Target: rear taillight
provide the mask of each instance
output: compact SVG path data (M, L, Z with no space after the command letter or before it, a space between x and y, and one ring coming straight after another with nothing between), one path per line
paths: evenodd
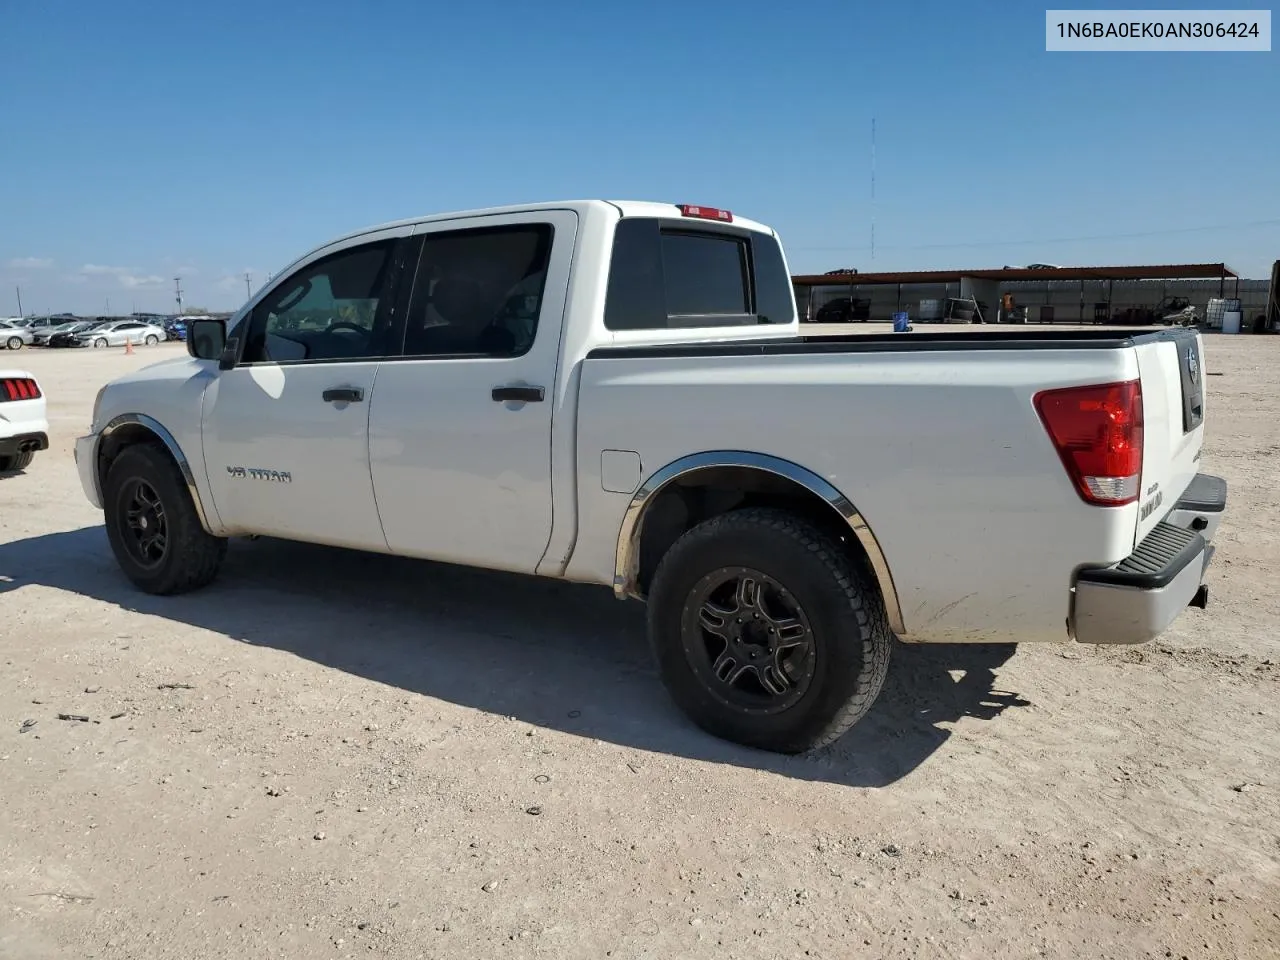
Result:
M1048 390L1035 395L1034 404L1072 480L1083 499L1090 504L1113 506L1128 504L1139 499L1143 449L1143 416L1141 387L1138 379L1123 382Z
M12 401L38 399L42 394L35 380L28 378L2 378L0 382L0 401Z

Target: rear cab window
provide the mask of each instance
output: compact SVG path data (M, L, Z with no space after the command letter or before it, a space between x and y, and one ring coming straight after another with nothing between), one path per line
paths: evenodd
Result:
M715 327L752 327L767 324L788 324L796 320L791 283L777 239L771 235L726 224L688 222L629 216L616 224L605 307L605 327L612 331Z

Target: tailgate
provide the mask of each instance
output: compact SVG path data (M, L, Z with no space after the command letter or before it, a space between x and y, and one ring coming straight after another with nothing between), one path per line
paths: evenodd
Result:
M1201 335L1192 328L1160 333L1150 340L1139 340L1135 346L1141 380L1144 419L1141 488L1135 543L1142 540L1171 509L1199 470L1204 418L1204 371Z

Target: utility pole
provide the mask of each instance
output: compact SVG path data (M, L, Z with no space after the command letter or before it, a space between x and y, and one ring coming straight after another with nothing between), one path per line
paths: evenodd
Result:
M24 316L23 311L21 297L20 285L16 285L15 288L17 296L18 316Z
M876 143L875 117L871 121L871 177L870 181L871 193L870 253L870 258L874 262L875 254L875 206L876 194L875 189L876 155L875 151Z
M175 277L175 297L177 305L177 312L180 317L183 311L182 304L182 291L180 283L180 277Z
M244 275L246 286L246 296L247 298L251 296L250 274L247 270Z

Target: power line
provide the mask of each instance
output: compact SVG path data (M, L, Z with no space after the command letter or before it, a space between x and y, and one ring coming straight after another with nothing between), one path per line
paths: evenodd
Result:
M1141 238L1222 230L1237 230L1260 226L1280 226L1280 218L1254 221L1127 233L1117 233L1043 239L998 239L952 243L881 245L882 249L909 250L952 249L1025 245L1044 245L1117 239ZM787 249L799 251L832 251L845 252L869 249L865 246L855 245L831 246L794 246L787 243Z

